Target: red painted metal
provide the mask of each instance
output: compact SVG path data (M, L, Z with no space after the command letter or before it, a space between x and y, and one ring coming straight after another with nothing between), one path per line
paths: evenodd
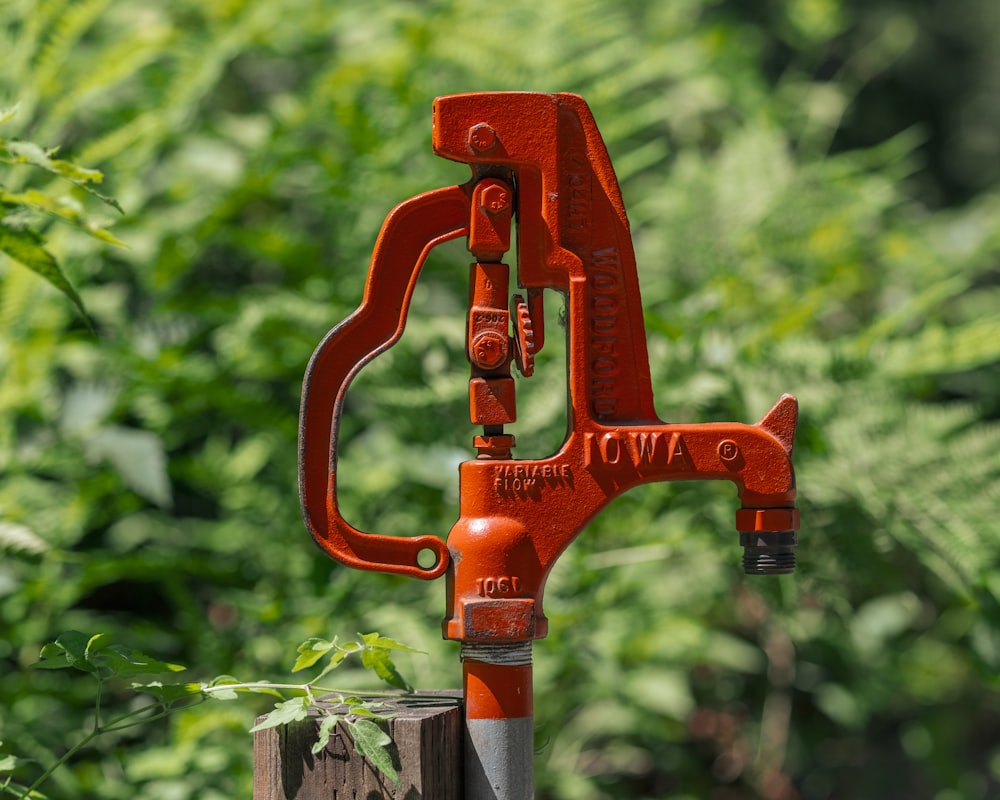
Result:
M466 700L466 716L471 719L495 719L524 718L533 716L532 668L530 664L513 666L499 665L468 658L465 662L463 694Z
M654 412L642 311L630 231L615 174L592 115L582 98L570 94L486 93L441 97L434 104L433 145L436 154L472 165L472 181L408 200L391 212L377 240L361 307L323 339L309 364L303 393L300 436L300 493L306 524L323 550L352 567L430 578L448 573L446 638L473 644L524 643L547 635L541 600L546 577L561 553L604 506L631 487L654 481L727 480L737 485L742 506L735 517L748 573L790 573L798 522L791 455L797 417L796 399L784 395L756 426L737 423L666 424ZM345 391L357 371L401 336L412 289L427 251L440 242L467 235L473 256L466 346L471 364L470 415L484 430L473 441L478 456L460 465L460 515L444 545L438 537L401 538L363 533L342 519L336 502L337 436ZM516 418L511 363L530 376L533 356L542 347L542 292L549 288L567 296L569 429L563 446L549 458L526 460L514 458L515 439L503 429ZM517 280L527 296L508 297L508 266L501 261L509 248L512 215L517 220ZM417 556L426 549L435 554L433 566L421 566Z

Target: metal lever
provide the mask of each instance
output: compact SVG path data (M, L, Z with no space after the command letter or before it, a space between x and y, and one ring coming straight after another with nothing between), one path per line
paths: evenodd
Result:
M364 365L393 345L402 335L412 291L427 253L438 244L468 234L470 198L466 187L452 187L422 194L397 206L385 220L372 257L362 302L356 311L329 332L315 350L306 370L301 400L299 435L299 493L305 524L319 546L331 557L351 567L431 579L441 576L450 565L446 545L436 536L405 538L364 533L351 526L340 514L337 493L338 434L345 394L351 381ZM421 556L426 550L433 554L433 564L421 567Z

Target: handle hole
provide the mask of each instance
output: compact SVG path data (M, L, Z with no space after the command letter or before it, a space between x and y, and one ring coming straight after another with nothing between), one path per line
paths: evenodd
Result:
M439 563L438 555L432 548L422 548L417 554L416 558L417 566L425 570L433 570Z

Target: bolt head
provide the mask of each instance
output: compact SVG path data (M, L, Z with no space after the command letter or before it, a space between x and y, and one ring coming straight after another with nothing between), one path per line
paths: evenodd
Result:
M483 369L495 369L503 363L507 356L507 338L494 331L486 331L476 336L472 342L470 354L476 365Z
M480 198L481 207L488 213L492 215L497 215L507 210L510 205L510 196L508 191L503 186L496 185L486 187L481 193Z
M483 153L495 147L497 140L497 135L494 129L485 123L480 123L470 128L468 135L468 144L470 149L474 152Z

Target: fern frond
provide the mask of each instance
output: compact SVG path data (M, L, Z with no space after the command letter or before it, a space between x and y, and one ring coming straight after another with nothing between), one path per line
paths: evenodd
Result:
M914 337L893 343L887 349L887 365L893 374L908 377L958 372L1000 362L1000 315L946 327L939 325L926 328Z
M164 135L162 113L158 108L140 113L128 122L108 132L85 145L80 152L80 160L85 163L102 164L116 155L126 154L130 161L137 161L136 156L141 156L143 151L151 147L154 141Z
M47 115L50 124L60 124L82 110L98 96L127 81L135 79L137 73L148 65L165 56L168 39L168 29L164 28L138 38L131 38L108 47L90 68L81 74L76 84L71 87L64 86L62 96L55 101Z
M36 87L40 97L53 97L62 91L61 77L66 63L74 49L83 37L110 4L111 0L81 0L70 4L65 10L57 7L53 10L54 20L51 30L33 67Z
M49 549L48 544L33 531L26 526L7 521L0 520L0 551L17 553L38 554L42 553Z

